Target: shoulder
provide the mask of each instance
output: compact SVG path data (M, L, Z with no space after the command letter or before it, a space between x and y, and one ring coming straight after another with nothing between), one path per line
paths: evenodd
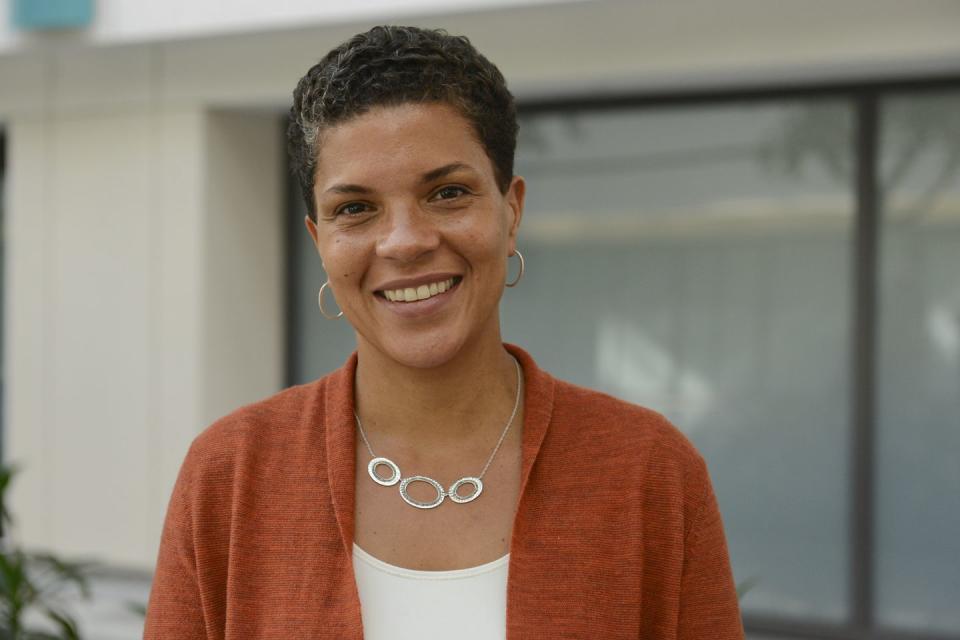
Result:
M664 416L656 411L612 396L602 392L557 380L551 420L543 454L566 468L575 469L592 477L604 476L617 479L621 489L656 494L648 496L651 501L662 502L672 509L681 504L684 512L701 501L710 482L706 461L688 437Z
M660 450L664 454L695 462L701 457L689 438L663 415L653 409L629 402L606 393L561 380L556 380L553 417L552 421L559 431L570 431L580 433L583 437L612 439L627 447Z
M301 446L310 436L304 431L309 428L322 429L323 420L316 417L323 415L324 387L327 381L326 377L304 384L289 387L261 400L239 407L213 422L194 438L185 457L181 473L188 477L220 478L225 481L232 476L238 467L260 465L282 456L285 449Z
M563 464L595 468L602 465L611 468L617 465L638 469L646 467L649 459L656 458L668 461L683 469L704 467L703 459L688 438L661 413L602 392L557 378L538 366L531 355L516 345L505 345L525 368L527 386L525 426L532 427L531 439L537 441L543 437L541 452Z
M615 397L605 393L560 380L555 380L551 417L538 458L542 478L551 478L550 482L538 481L533 488L548 487L550 492L556 492L556 477L569 477L574 485L588 484L589 500L598 513L613 514L640 508L669 532L684 532L689 528L708 496L710 481L706 461L686 434L659 412Z
M323 399L322 390L327 378L322 378L308 383L287 388L268 397L238 408L215 421L197 436L194 441L194 447L204 451L215 451L218 447L252 439L262 440L274 437L282 437L284 433L299 427L305 412L312 412Z

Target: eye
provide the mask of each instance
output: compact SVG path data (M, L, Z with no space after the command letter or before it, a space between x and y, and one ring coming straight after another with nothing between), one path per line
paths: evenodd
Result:
M367 211L368 207L365 203L359 202L349 202L339 207L335 210L334 215L337 216L344 214L348 216L353 216L361 214Z
M434 200L452 200L469 193L466 188L456 185L447 185L437 190L433 195L431 199Z

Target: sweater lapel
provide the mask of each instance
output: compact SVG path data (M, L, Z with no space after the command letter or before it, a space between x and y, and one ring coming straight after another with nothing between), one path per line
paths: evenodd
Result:
M534 627L519 614L517 610L529 605L524 594L537 578L536 571L543 558L541 548L546 541L531 539L525 530L527 525L538 517L536 504L531 502L529 482L533 467L540 452L553 414L555 386L555 381L550 375L538 368L531 356L517 346L507 344L506 348L521 364L524 374L524 419L522 445L521 489L511 537L510 556L507 590L507 639L540 637L547 633L545 629Z
M505 348L518 360L523 370L524 382L524 419L522 443L522 460L520 502L522 503L525 490L533 465L539 451L552 415L554 398L554 379L539 368L529 354L516 345L504 344Z
M354 378L357 362L357 355L355 351L342 367L329 376L325 396L325 423L328 479L336 517L346 553L351 557L354 535L355 469L355 444L356 432L354 418Z

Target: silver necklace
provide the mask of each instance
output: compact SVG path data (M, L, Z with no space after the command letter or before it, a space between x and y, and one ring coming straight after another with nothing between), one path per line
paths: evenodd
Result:
M372 459L367 467L368 473L374 482L383 486L392 486L400 482L399 492L403 500L413 507L427 509L438 507L448 496L453 502L461 504L471 502L479 496L483 489L482 478L488 469L499 449L517 413L521 396L522 378L519 362L514 358L517 376L517 391L513 410L495 447L478 476L463 477L456 481L445 491L442 485L430 477L419 475L402 478L398 465L388 458L375 455L364 432L359 416L354 412L355 420L364 443ZM422 482L430 485L438 494L433 501L419 501L408 494L408 487L414 482ZM376 471L379 466L386 466L390 471L390 477L380 476ZM459 495L458 490L465 485L471 485L473 489L468 495Z

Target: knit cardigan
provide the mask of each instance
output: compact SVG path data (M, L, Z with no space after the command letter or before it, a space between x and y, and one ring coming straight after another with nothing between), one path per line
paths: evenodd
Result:
M742 640L743 633L721 518L704 461L686 437L656 412L551 377L517 346L504 345L521 363L525 381L521 489L510 542L506 637L511 640L580 638L673 640ZM352 568L356 431L353 417L354 375L358 356L354 353L342 368L314 382L293 387L221 418L193 440L180 471L167 510L145 624L144 640L224 640L361 639L363 635L359 597Z

